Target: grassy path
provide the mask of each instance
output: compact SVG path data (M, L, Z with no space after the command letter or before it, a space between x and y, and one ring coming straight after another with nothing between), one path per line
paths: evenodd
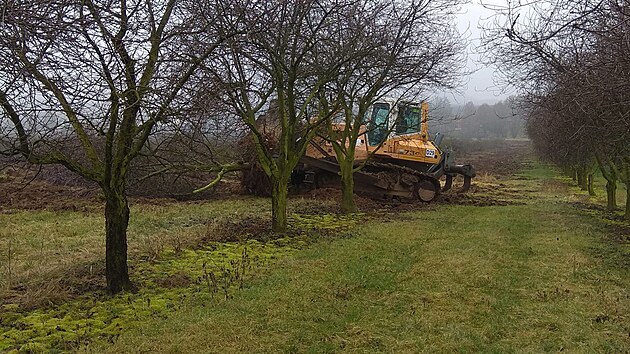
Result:
M362 226L353 238L318 243L279 264L274 271L226 302L195 302L171 314L167 320L158 320L126 332L114 344L96 343L82 350L89 352L166 352L170 353L215 352L409 352L545 352L552 351L630 353L630 274L627 248L608 242L609 236L596 217L581 215L563 199L565 191L543 191L545 176L525 182L532 191L528 202L521 205L477 207L444 205L431 210L412 212L393 222L371 222Z

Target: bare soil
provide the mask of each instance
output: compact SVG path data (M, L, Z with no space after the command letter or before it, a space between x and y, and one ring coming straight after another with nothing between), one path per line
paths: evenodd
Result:
M472 141L466 143L464 151L455 151L455 158L458 164L472 164L477 172L477 176L492 175L499 179L505 179L510 177L525 167L524 163L529 159L532 154L531 146L529 141L519 140L507 140L503 141L493 141L489 147L487 143L477 142L480 145L484 145L483 150L476 146L476 142Z
M51 183L39 179L30 171L16 168L5 171L0 178L0 213L10 213L20 210L38 210L45 209L57 211L65 210L76 211L92 211L101 204L98 189L86 187L72 186Z
M522 204L527 197L526 191L509 186L506 181L516 179L515 175L527 167L532 154L529 141L513 140L506 141L478 142L471 141L459 145L459 149L467 149L463 152L458 150L455 157L457 164L470 164L475 168L477 176L473 180L470 190L465 193L459 192L457 186L463 184L463 179L459 178L454 181L452 190L442 194L439 202L454 204L485 206Z

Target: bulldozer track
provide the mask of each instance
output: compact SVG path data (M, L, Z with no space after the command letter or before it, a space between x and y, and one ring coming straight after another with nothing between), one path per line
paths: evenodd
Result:
M384 169L380 172L385 172L389 171L394 172L400 172L410 174L419 177L425 178L429 178L434 180L438 180L430 174L413 169L408 167L395 164L391 163L386 163L370 161L366 161L365 165L361 170L361 172L370 174L375 173L380 173L378 172L372 172L364 171L365 167L374 167Z

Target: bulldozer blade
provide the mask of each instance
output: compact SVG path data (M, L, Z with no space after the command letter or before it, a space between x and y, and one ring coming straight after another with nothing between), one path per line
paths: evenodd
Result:
M464 183L462 187L459 192L465 192L469 190L471 186L471 182L472 178L471 176L464 176Z
M450 175L446 175L445 185L442 188L442 192L445 192L451 189L452 185L453 177Z

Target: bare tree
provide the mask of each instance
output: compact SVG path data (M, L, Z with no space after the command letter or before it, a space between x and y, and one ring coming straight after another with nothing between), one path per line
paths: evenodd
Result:
M453 88L464 62L463 46L453 24L453 17L462 2L458 0L422 0L403 3L397 1L384 0L380 1L356 1L339 15L335 30L332 34L336 44L331 51L340 58L346 58L338 76L325 85L319 93L320 109L330 112L338 109L341 125L333 123L332 119L328 119L326 133L320 136L332 144L340 170L342 189L341 209L345 212L357 211L353 196L354 190L353 173L362 168L363 164L355 165L355 151L359 136L365 133L365 117L372 104L381 97L391 95L399 99L417 100L421 92L437 88Z
M187 104L189 96L185 94L188 83L203 62L207 61L224 38L207 29L214 15L212 6L201 8L197 2L177 1L77 1L67 0L53 1L40 0L26 2L4 1L0 9L3 21L0 25L0 103L4 113L0 125L4 139L14 141L2 154L19 155L32 164L59 164L99 185L105 197L106 273L108 290L113 293L132 288L127 265L127 228L129 220L129 207L126 190L126 177L132 162L141 152L152 133L165 124L177 109ZM196 46L202 36L207 46Z
M269 1L263 0L216 0L222 11L215 25L220 34L236 32L243 33L229 38L221 48L221 57L206 68L212 79L220 82L226 109L238 115L251 132L257 156L261 166L272 182L272 225L274 231L285 232L287 225L286 205L288 185L292 171L303 154L316 129L326 118L317 108L317 95L324 85L338 75L344 59L329 55L328 50L331 45L330 32L335 25L336 17L348 5L350 1L280 0ZM264 127L256 123L257 116L264 112L267 120L274 121L272 133L275 144L268 144Z
M203 198L204 194L195 195L208 190L219 182L215 176L245 168L240 143L247 133L247 128L237 116L228 113L216 96L216 87L206 82L204 78L194 78L194 83L189 90L195 91L182 94L189 98L190 105L177 110L167 124L160 127L148 140L139 157L135 159L128 177L130 194L155 195L165 195L178 198ZM191 194L192 187L198 188ZM208 183L209 178L212 182Z

